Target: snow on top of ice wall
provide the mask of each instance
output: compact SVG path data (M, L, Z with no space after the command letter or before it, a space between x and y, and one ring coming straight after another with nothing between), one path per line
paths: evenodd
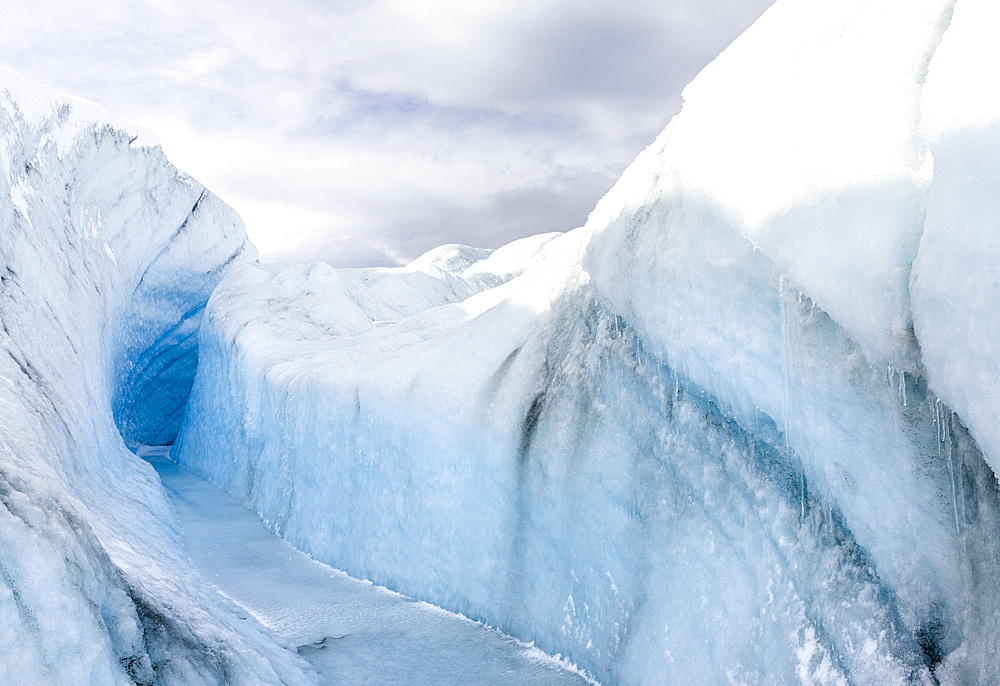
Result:
M437 270L468 276L475 274L486 274L511 278L521 273L532 266L532 259L540 254L540 248L560 234L546 233L520 239L504 245L496 249L482 249L456 244L440 246L431 250L412 261L404 267L404 271L432 271Z
M1000 47L993 38L992 30L1000 19L1000 7L989 0L962 0L956 3L946 34L935 52L922 93L921 112L921 126L924 133L934 145L946 137L968 129L991 128L1000 118L1000 91L992 86L990 70L1000 59Z
M777 3L686 87L684 109L640 156L593 212L586 228L597 235L589 254L601 288L624 302L630 295L620 281L621 254L633 255L643 229L630 228L659 205L673 204L691 216L704 212L768 258L784 284L806 295L849 332L869 363L927 376L933 390L963 416L996 468L1000 468L1000 436L992 419L1000 376L1000 353L994 341L998 296L990 291L998 253L997 162L1000 97L989 84L996 75L997 49L988 30L996 21L996 4L980 0L902 2L898 0L867 0L838 3ZM776 388L772 379L761 379L756 391L735 390L721 394L740 408L778 407L763 397ZM655 307L637 314L666 337L676 331ZM669 242L649 236L646 248L670 264ZM674 346L673 358L681 369L699 365L705 356L681 357ZM633 293L653 288L653 281L627 285ZM695 377L713 373L701 367Z
M621 210L621 194L636 202L671 185L687 197L703 199L741 234L774 260L776 267L852 333L871 358L879 357L904 368L914 369L908 302L909 266L916 252L932 165L927 146L919 133L921 87L929 60L946 26L952 0L850 0L843 2L776 3L685 88L683 110L648 153L647 190L628 183L601 202L590 225L598 228Z
M0 679L5 683L207 683L225 678L250 683L308 680L303 663L259 629L244 623L196 576L181 548L177 523L150 466L125 449L111 406L125 419L143 414L133 441L165 423L186 389L180 370L161 361L190 357L195 343L183 341L183 329L205 301L224 264L246 241L234 213L169 164L158 147L131 127L113 125L100 107L58 95L9 72L0 71L0 383L7 389L0 396Z
M242 264L234 268L212 296L215 306L209 311L224 312L224 319L214 324L233 337L247 327L246 344L265 337L291 344L300 343L307 347L385 330L387 326L405 327L407 319L432 311L443 305L465 301L477 294L508 282L550 253L560 234L547 234L518 240L494 251L455 245L442 246L432 250L403 267L336 269L325 263L299 264ZM268 345L260 352L292 359L299 348Z
M75 145L78 134L96 123L111 126L129 136L132 145L157 148L160 144L156 136L149 130L122 119L103 106L83 98L60 92L26 78L13 70L0 65L0 81L19 117L28 122L41 122L51 117L60 110L72 111L72 117L67 118L59 128L48 131L46 137L57 144L61 153L66 153Z

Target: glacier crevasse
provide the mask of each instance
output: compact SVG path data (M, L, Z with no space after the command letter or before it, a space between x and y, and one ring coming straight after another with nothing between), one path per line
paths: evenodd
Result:
M447 245L400 269L335 270L323 265L259 266L233 212L166 161L153 139L94 107L0 73L0 381L0 680L69 683L301 683L316 679L305 663L256 624L241 622L192 570L154 473L127 448L176 439L175 458L233 492L292 543L349 572L483 620L566 656L604 682L991 683L997 679L1000 431L995 420L999 351L1000 97L993 86L1000 10L987 0L780 1L686 88L684 108L575 232L524 239L492 252Z

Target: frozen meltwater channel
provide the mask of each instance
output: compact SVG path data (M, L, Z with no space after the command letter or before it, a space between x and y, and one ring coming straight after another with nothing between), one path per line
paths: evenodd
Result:
M476 622L363 581L318 562L270 533L255 514L239 505L228 494L182 468L168 458L169 447L139 447L138 454L154 466L183 528L183 541L196 568L225 596L245 610L244 619L255 618L292 646L320 673L320 683L375 684L534 684L578 686L589 682L563 663L534 648Z

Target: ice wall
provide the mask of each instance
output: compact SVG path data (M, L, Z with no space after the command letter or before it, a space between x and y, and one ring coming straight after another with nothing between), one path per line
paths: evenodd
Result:
M707 390L744 426L762 411L782 432L782 442L799 458L809 489L834 503L894 596L902 619L924 645L928 626L935 626L936 676L957 683L987 683L996 679L997 664L989 656L997 636L991 588L996 578L995 509L981 507L985 499L995 502L997 460L984 419L994 408L985 388L999 360L980 340L996 333L992 321L972 313L991 309L987 272L997 223L995 180L998 113L976 79L995 51L984 29L996 11L985 3L828 2L821 10L780 2L688 86L684 111L637 161L592 215L593 236L587 260L595 285L637 329L656 355ZM877 384L880 373L896 388L898 411ZM745 124L735 102L761 103ZM972 120L978 139L975 147L959 148Z
M922 130L933 148L935 173L927 201L927 214L912 277L914 326L921 345L928 378L937 393L959 412L984 450L995 472L1000 468L1000 427L996 420L1000 399L1000 340L997 335L1000 318L1000 154L1000 92L982 81L991 78L1000 59L1000 49L986 33L1000 22L1000 6L978 0L964 0L956 6L950 27L932 62L924 92Z
M180 544L178 526L152 469L125 448L127 443L168 441L176 432L197 359L194 334L207 296L229 263L254 259L237 216L216 198L169 164L149 134L118 123L97 106L52 93L7 71L0 71L0 380L5 390L0 395L0 682L14 684L309 683L305 663L259 628L239 619L194 572Z
M993 90L996 10L984 0L855 0L805 3L781 0L688 86L683 110L594 210L586 227L542 245L519 275L462 300L420 295L447 291L471 258L459 260L424 284L401 272L345 272L303 267L237 269L214 292L200 336L201 362L175 456L241 497L290 541L340 568L490 622L570 658L608 683L992 683L1000 670L993 647L1000 636L1000 496L994 470L1000 463L993 397L1000 368L996 347L997 160L1000 111ZM380 290L378 280L414 286Z

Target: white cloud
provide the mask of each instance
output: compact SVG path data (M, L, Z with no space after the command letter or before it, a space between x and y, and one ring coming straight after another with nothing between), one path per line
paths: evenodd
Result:
M492 246L531 232L574 228L640 148L655 136L678 106L681 86L765 7L770 0L639 0L626 4L605 0L495 0L489 3L452 0L241 1L141 0L84 5L66 0L39 0L29 10L7 10L0 31L0 62L62 90L96 100L155 131L169 157L237 208L265 258L327 259L341 264L408 258L443 241Z

